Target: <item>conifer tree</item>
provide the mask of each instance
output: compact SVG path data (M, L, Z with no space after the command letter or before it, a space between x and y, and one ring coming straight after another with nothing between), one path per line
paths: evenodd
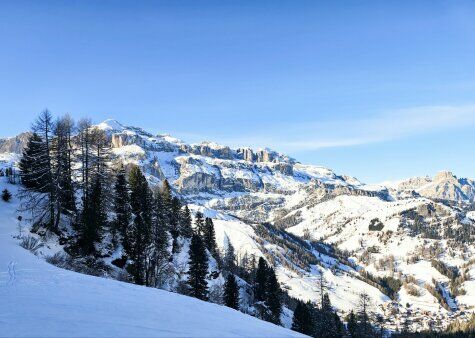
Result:
M235 276L231 273L229 273L226 279L226 281L224 287L224 304L229 307L234 309L239 310L239 289Z
M322 302L321 308L317 311L316 326L316 336L327 338L337 338L343 336L343 329L342 324L338 316L334 311L327 293L323 293Z
M44 168L38 160L38 159L42 154L44 146L43 141L39 135L35 133L32 133L28 140L28 142L22 153L22 157L19 163L20 175L21 182L25 188L40 192L43 192L47 184L47 176Z
M55 172L58 195L58 213L62 213L75 214L76 208L75 194L72 177L72 155L73 151L72 146L72 136L74 125L73 121L67 114L56 121L54 125L54 137L52 142L55 156L54 157L54 162Z
M114 188L114 193L113 210L115 214L115 218L112 224L112 233L114 246L117 246L120 237L124 251L130 251L130 245L128 241L127 231L129 226L130 226L131 220L130 201L125 170L122 166L117 173Z
M265 258L260 257L258 262L258 266L255 275L254 285L253 289L254 293L254 300L257 302L264 302L266 299L266 290L267 284L268 268L267 264L264 259Z
M210 253L214 258L218 259L218 257L217 253L218 253L215 234L214 225L212 219L207 217L205 220L205 223L203 237L204 243L206 247Z
M7 190L9 189L4 189L2 192L1 196L3 200L3 201L8 202L9 202L12 196L12 194Z
M130 248L128 253L133 262L131 268L135 283L141 285L148 283L147 273L149 272L148 260L152 242L152 217L151 194L147 181L138 166L133 166L130 172L129 176L130 198L131 210L134 216L133 221L129 229L128 238L130 242Z
M348 333L350 337L355 338L357 337L357 327L358 325L355 313L353 312L355 311L351 311L347 318L347 327Z
M148 285L151 285L160 287L163 283L167 275L169 263L168 240L169 239L168 232L168 226L164 214L162 197L160 193L157 193L154 200L152 226L152 237L153 241L149 267L150 269Z
M278 325L282 324L281 323L280 317L282 310L281 289L276 277L275 272L273 268L267 268L266 295L265 304L268 310L268 321Z
M203 235L205 232L205 226L204 215L199 211L197 211L195 215L195 233L199 235L199 236L203 236Z
M192 219L190 211L188 207L186 205L181 213L180 224L180 234L185 238L191 238L193 234L192 223Z
M100 243L103 229L107 221L107 217L104 203L103 188L99 177L95 178L91 191L91 196L86 205L84 205L82 213L82 223L83 225L80 242L81 247L85 255L94 254L96 251L96 244Z
M203 245L201 237L195 234L192 238L189 253L190 256L189 261L189 265L188 278L187 282L189 286L190 290L190 295L199 299L204 300L208 300L208 288L206 278L208 271L208 259L204 245Z
M53 135L53 117L49 111L45 110L38 117L32 127L34 135L29 143L29 147L23 152L23 159L20 167L22 180L26 183L25 188L21 190L20 195L22 202L19 210L30 212L34 228L43 226L52 231L58 233L59 231L58 227L60 215L57 211L58 207L58 188L54 174L52 141Z
M314 334L314 319L312 315L311 304L299 301L294 311L292 324L291 329L297 332L310 336Z
M169 212L169 222L170 232L173 240L172 247L172 252L175 253L179 252L178 238L180 234L180 229L181 207L181 201L176 197L171 198L171 209Z
M224 259L224 269L230 273L236 273L236 261L235 250L228 238L228 244Z

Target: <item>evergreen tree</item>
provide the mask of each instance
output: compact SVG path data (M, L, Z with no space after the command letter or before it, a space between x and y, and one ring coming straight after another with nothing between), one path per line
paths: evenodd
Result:
M148 260L152 246L152 216L151 193L145 177L138 166L133 166L129 174L130 199L131 209L134 216L132 224L129 228L128 239L130 242L130 248L128 254L133 262L131 268L135 283L140 285L144 285L149 281L148 274L150 270L148 264Z
M204 215L199 211L197 211L195 215L195 233L199 235L199 236L203 236L203 235L205 232L205 228Z
M208 271L208 259L205 248L202 242L201 237L195 234L192 238L189 253L190 257L189 260L188 283L190 290L190 295L199 299L204 300L208 300L208 288L206 278Z
M203 240L206 247L212 256L218 260L218 256L217 253L218 253L215 234L214 225L212 219L207 217L205 220L205 223L203 236Z
M264 302L266 299L266 290L267 284L268 268L267 264L264 259L265 258L260 257L258 262L258 266L255 275L253 291L254 291L254 300L257 302Z
M175 253L179 252L178 238L180 234L180 230L181 208L181 201L176 197L171 198L171 209L169 212L169 222L170 232L173 240L172 247L172 252Z
M54 137L52 142L55 156L54 157L54 163L56 180L58 195L58 213L66 212L70 214L75 214L76 210L75 192L74 190L72 178L72 136L74 125L73 120L67 115L57 120L54 126Z
M4 189L2 192L1 198L2 196L3 201L8 202L9 202L12 196L12 194L7 190L9 189Z
M181 213L180 224L180 234L185 238L191 238L193 234L192 225L192 219L190 211L188 207L186 205Z
M276 277L275 272L273 268L267 268L266 295L265 304L268 310L268 321L278 325L282 324L281 323L280 317L282 310L281 289Z
M130 245L128 241L127 231L129 226L130 226L131 220L130 201L125 170L122 166L117 173L114 188L114 193L113 210L115 214L115 218L112 224L112 233L114 246L117 246L119 236L123 247L126 252L130 251Z
M82 217L82 222L83 226L80 241L80 245L84 254L88 255L96 253L96 244L100 243L103 229L107 221L107 216L104 203L103 188L99 177L96 177L93 184L90 197L87 204L83 206Z
M39 135L35 133L32 133L28 140L28 142L22 153L22 157L19 163L20 175L21 182L25 188L41 192L44 190L47 185L47 175L45 175L45 168L40 165L38 159L42 154L44 147L43 141Z
M374 337L375 333L373 328L371 322L369 314L370 298L365 292L360 295L360 299L359 310L356 318L357 320L357 325L355 335L354 337L361 338L367 338Z
M152 226L152 230L153 246L149 265L150 273L148 273L149 279L148 285L152 285L157 287L161 287L164 281L167 276L169 264L169 260L168 243L169 239L168 232L168 226L164 214L162 197L160 193L157 193L154 200Z
M224 269L230 273L236 273L236 259L235 252L234 248L228 238L228 244L224 259Z
M231 273L227 275L226 281L224 287L224 304L229 307L234 309L239 310L239 289L235 276Z
M54 175L55 171L53 160L54 155L52 142L53 136L53 117L49 111L45 110L38 117L32 127L33 134L32 141L23 154L23 160L20 168L21 172L22 181L26 183L25 188L21 190L20 195L22 202L19 210L30 212L34 227L33 229L43 226L56 233L60 233L58 227L60 216L58 209L60 202L58 198L58 193L57 176Z
M314 334L314 319L312 315L312 311L311 304L299 301L294 311L292 324L291 329L294 331L310 336Z
M316 336L320 337L329 338L337 338L343 336L343 327L341 321L338 316L334 311L327 293L323 293L322 305L319 311L317 311L316 322Z
M351 311L347 318L347 327L348 333L350 337L355 338L357 337L357 333L358 325L355 313L352 311Z

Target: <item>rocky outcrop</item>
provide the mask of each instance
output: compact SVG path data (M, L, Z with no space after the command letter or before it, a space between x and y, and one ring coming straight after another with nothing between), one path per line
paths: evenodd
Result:
M27 144L29 138L31 134L30 132L26 132L18 135L14 137L8 138L0 139L0 153L16 153L21 154L23 149Z

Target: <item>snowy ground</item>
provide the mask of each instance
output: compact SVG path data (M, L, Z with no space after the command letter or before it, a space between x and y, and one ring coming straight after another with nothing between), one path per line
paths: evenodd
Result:
M14 198L9 204L0 199L0 334L6 336L115 336L194 337L294 337L302 336L297 333L257 319L226 307L200 301L195 299L164 291L80 274L55 267L45 262L18 245L18 239L13 238L17 233L16 210L19 202ZM6 187L14 193L16 186L7 185L2 176L0 183L0 191Z

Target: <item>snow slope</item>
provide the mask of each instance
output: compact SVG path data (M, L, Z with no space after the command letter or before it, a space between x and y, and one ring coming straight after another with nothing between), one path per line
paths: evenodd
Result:
M51 265L19 246L19 240L13 237L18 234L16 216L18 201L14 198L8 203L0 200L0 330L1 336L82 336L106 336L123 337L127 336L186 337L300 337L298 333L283 328L257 319L226 307L200 301L196 299L152 288L148 288L107 279L89 276L61 269ZM14 193L17 187L5 183L4 177L0 177L0 191L6 187Z

